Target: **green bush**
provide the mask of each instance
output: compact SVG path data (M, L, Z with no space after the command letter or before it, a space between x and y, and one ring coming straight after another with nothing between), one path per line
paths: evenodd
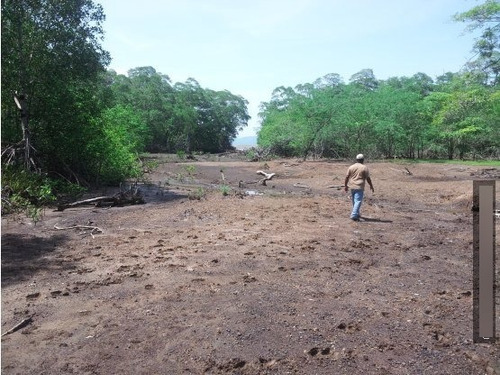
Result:
M185 160L186 158L186 152L182 150L178 150L176 153L178 158L181 160Z
M190 177L192 177L196 172L196 166L194 165L186 165L184 168Z
M81 188L69 183L57 180L52 180L46 176L31 172L19 167L9 166L3 166L1 180L2 188L2 205L1 210L2 214L15 213L24 213L34 221L39 221L43 213L44 207L56 201L58 197L57 194L74 194L81 191Z
M200 200L206 197L206 191L202 187L198 187L196 190L189 193L188 198L191 200Z
M2 196L2 205L1 210L2 214L17 213L24 213L35 222L39 221L42 216L44 208L52 204L56 201L67 200L74 200L82 195L85 190L85 188L62 179L52 179L44 175L28 171L20 167L10 166L3 166L2 170L1 181L2 188L1 192Z
M231 191L231 187L226 185L221 185L220 188L220 190L223 196L225 196L229 195Z
M131 109L119 106L107 110L94 122L94 129L100 136L93 139L89 144L87 148L88 159L92 161L88 163L90 175L95 177L94 183L99 184L116 185L127 178L137 178L141 176L143 172L139 161L138 152L142 151L143 144L146 137L144 127L137 115L134 114Z

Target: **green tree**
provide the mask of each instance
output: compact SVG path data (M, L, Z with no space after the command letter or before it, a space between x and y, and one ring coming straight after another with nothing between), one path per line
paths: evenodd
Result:
M99 116L100 109L94 96L100 84L99 77L109 60L109 54L102 49L100 42L103 34L102 25L104 18L102 7L91 0L69 1L64 2L56 0L2 0L2 89L2 140L4 148L28 137L36 152L28 157L34 160L37 167L46 171L71 177L84 173L86 158L93 156L85 152L88 144L95 140L98 135L94 133L89 133L86 127L94 117ZM14 91L26 96L26 105L29 121L21 130L19 117L12 100Z
M177 123L180 128L180 134L182 142L181 148L188 153L198 150L202 141L201 133L206 133L206 124L209 120L210 112L210 104L205 92L198 82L194 78L190 78L184 83L176 83L174 87L176 91L176 113L178 117Z
M364 69L359 72L352 75L350 78L349 82L352 84L365 89L373 91L373 90L377 89L379 83L374 74L373 69Z
M171 142L170 135L172 132L172 120L174 112L174 90L171 84L170 78L166 75L159 73L152 66L135 68L128 71L128 79L122 76L113 87L119 102L133 108L141 115L143 120L147 126L150 136L144 148L150 152L162 152L169 151L169 147Z
M498 90L494 87L488 87L469 80L468 74L464 73L453 78L442 91L436 91L425 99L428 116L433 126L434 146L437 151L441 144L446 153L446 157L452 159L456 156L463 159L467 153L471 153L473 157L480 156L490 156L498 151L498 138L492 137L496 132L498 125L498 119L494 116L496 104L496 94Z
M89 144L87 150L89 154L99 156L96 158L91 158L92 162L87 164L87 168L89 168L92 175L96 176L95 184L116 184L128 177L137 177L140 172L137 162L137 154L143 151L147 136L147 128L142 119L142 117L131 108L120 105L104 110L99 118L94 121L92 125L93 131L100 134L99 139Z
M240 96L235 95L226 90L222 91L205 90L207 96L210 104L210 115L207 119L208 121L204 127L205 132L200 133L203 146L200 147L201 150L211 152L220 152L231 148L231 142L235 139L238 132L242 130L247 124L250 117L247 111L248 102Z
M472 70L478 69L482 71L486 74L486 81L495 84L500 83L500 3L496 0L487 0L482 4L474 7L468 11L456 14L454 18L456 21L465 22L469 22L468 30L472 31L477 29L481 29L481 35L476 41L474 45L474 51L477 55L477 59L469 65Z

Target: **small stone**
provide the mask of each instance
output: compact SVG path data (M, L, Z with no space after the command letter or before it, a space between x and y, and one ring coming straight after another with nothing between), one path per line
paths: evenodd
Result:
M36 293L29 294L25 297L28 299L35 299L39 297L40 297L40 292L34 292Z

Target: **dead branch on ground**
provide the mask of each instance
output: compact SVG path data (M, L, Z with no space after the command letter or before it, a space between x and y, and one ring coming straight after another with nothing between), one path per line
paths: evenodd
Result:
M59 227L56 223L54 226L54 229L59 230L81 229L91 229L91 233L95 232L96 231L102 233L103 233L103 230L96 226L86 225L75 225L67 227Z
M412 175L414 174L406 167L404 167L404 170L394 169L396 168L389 168L392 170L406 174L411 176Z
M98 207L111 207L127 205L141 204L145 203L145 202L137 187L135 189L131 189L127 191L122 191L112 196L104 196L87 199L70 203L58 205L57 211L62 211L68 208L76 207L84 205L94 204Z
M90 230L90 232L83 232L80 234L85 234L89 233L94 239L94 233L103 233L103 230L96 226L88 225L75 225L67 227L60 227L56 224L55 223L54 228L54 229L59 230L82 229L85 230Z
M334 188L338 190L342 190L340 189L344 188L344 185L329 185L331 186L327 186L327 188Z
M33 315L27 318L26 318L7 331L1 335L2 337L4 336L15 332L33 322Z

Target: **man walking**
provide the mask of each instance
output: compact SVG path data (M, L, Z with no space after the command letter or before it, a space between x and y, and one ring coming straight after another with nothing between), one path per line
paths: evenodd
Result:
M345 180L345 192L348 192L348 189L351 188L351 195L353 207L350 218L355 221L360 221L360 210L364 194L365 181L367 181L373 194L374 190L368 168L364 164L364 155L359 153L356 157L356 163L349 167L347 173Z

